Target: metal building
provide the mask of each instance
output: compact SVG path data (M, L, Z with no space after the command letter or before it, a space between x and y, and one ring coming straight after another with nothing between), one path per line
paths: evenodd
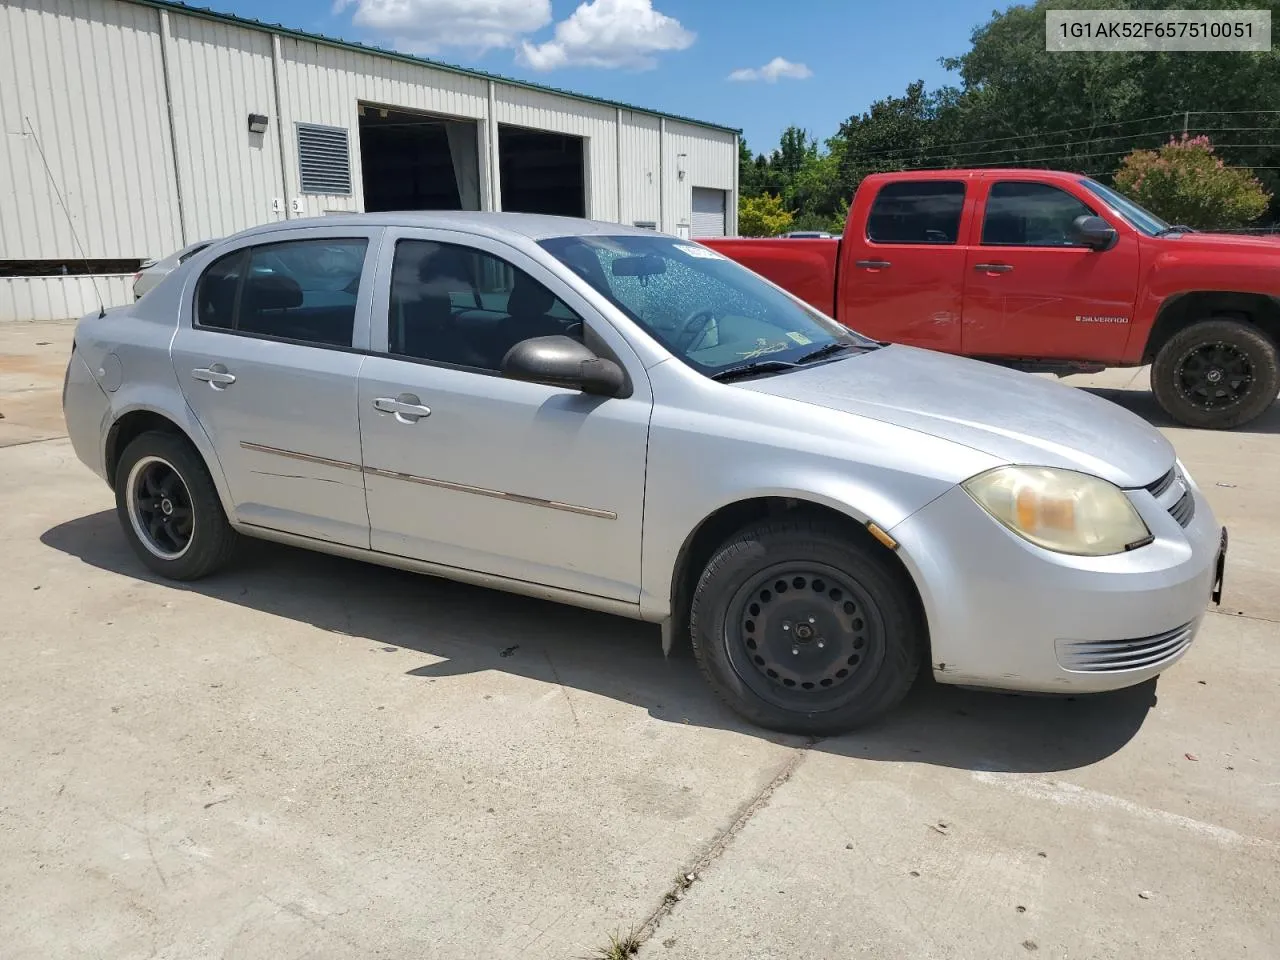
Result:
M473 209L558 213L643 225L685 237L736 232L738 131L199 9L166 0L0 0L0 32L7 55L0 69L0 320L75 317L96 307L99 294L110 306L132 300L131 277L141 261L271 220L364 210Z

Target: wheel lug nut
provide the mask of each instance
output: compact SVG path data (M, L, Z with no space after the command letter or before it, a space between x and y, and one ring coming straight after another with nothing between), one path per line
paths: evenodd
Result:
M785 632L789 632L791 629L791 625L789 622L785 622L782 626L782 630Z
M811 615L808 619L809 624L815 624L816 622L816 618L812 616Z
M824 641L820 640L816 644L819 649L824 649L825 645Z
M792 650L793 655L799 655L800 652L798 647L793 647Z

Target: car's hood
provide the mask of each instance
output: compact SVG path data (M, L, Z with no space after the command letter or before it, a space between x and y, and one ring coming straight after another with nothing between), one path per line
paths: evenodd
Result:
M1257 256L1280 257L1280 235L1268 235L1256 236L1201 232L1197 232L1168 237L1159 238L1162 242L1162 248L1171 251L1211 251L1234 252Z
M1090 473L1125 487L1143 486L1161 477L1173 463L1175 452L1164 436L1135 414L1082 390L987 363L894 344L830 363L739 383L744 388L886 422L969 446L1009 462L1062 467Z

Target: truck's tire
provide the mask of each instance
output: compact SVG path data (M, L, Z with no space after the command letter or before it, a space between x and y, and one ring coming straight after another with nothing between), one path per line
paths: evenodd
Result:
M206 576L224 565L234 552L238 537L228 523L216 489L201 456L186 438L166 431L146 431L132 440L121 454L116 470L115 487L118 519L133 550L150 570L169 579L188 581Z
M733 710L755 725L782 732L821 736L840 734L882 716L904 697L920 669L923 629L911 590L901 573L874 553L882 548L831 534L829 525L811 519L763 521L734 535L709 561L695 589L690 615L692 646L700 667L711 687Z
M1276 345L1263 331L1247 323L1231 319L1219 318L1199 321L1175 333L1157 353L1151 371L1151 387L1158 401L1167 414L1181 424L1197 428L1230 429L1251 421L1267 410L1280 392L1280 359Z

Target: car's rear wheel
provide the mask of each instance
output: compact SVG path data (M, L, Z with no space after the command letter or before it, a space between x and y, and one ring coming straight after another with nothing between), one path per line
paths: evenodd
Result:
M738 713L755 724L778 731L815 735L837 735L877 718L897 704L907 692L919 670L922 641L920 620L911 591L900 572L875 553L884 548L831 534L829 525L806 520L764 522L740 532L715 553L699 580L691 607L692 648L711 687Z
M130 442L121 455L116 471L115 484L118 517L132 548L146 566L164 577L180 580L193 580L208 575L226 563L235 547L237 536L229 525L212 480L200 456L186 439L167 432L147 431Z
M1280 394L1280 361L1275 343L1259 328L1237 320L1221 318L1197 322L1173 335L1157 353L1151 369L1152 389L1162 408L1179 423L1198 428L1227 429L1249 422L1264 412Z

